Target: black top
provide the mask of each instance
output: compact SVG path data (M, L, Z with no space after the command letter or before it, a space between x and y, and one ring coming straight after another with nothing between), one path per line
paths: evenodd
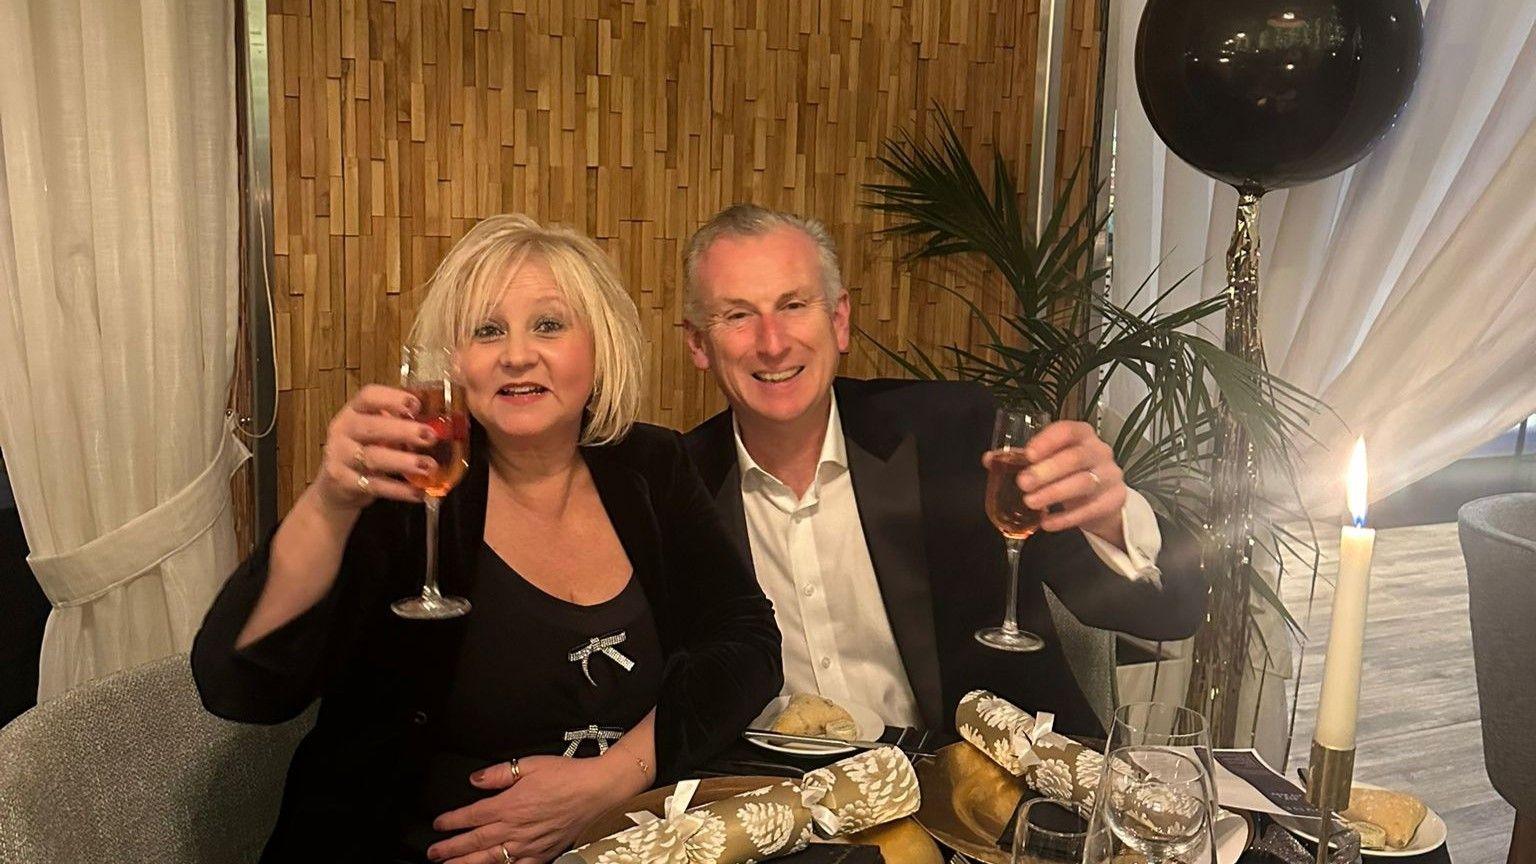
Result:
M467 695L477 678L572 674L566 639L540 657L512 653L492 644L496 602L482 599L503 574L487 571L483 540L488 471L484 431L472 427L471 463L463 481L442 503L439 572L444 592L469 597L476 605L469 615L448 621L409 621L392 615L389 602L419 592L424 565L424 507L382 500L366 507L349 537L336 583L322 601L273 633L237 652L232 645L265 586L270 539L229 578L203 623L192 650L192 668L204 705L218 716L245 722L277 723L293 718L320 697L320 714L291 762L279 818L263 860L380 860L396 854L394 842L431 796L462 793L462 786L439 790L434 778L451 748L476 754L528 745L531 751L550 752L536 730L563 727L575 699L549 693L521 704L504 730L492 705ZM661 670L653 681L658 782L673 782L731 742L781 687L780 643L771 608L724 528L675 432L639 423L621 443L581 450L653 620ZM596 682L610 681L607 655L588 662ZM645 713L629 705L635 721Z
M637 724L657 703L665 663L650 606L638 582L631 578L616 596L594 605L580 605L552 596L528 582L487 545L482 545L473 597L454 677L444 706L441 738L433 742L420 795L402 833L404 851L420 859L429 845L453 835L434 832L430 824L439 814L468 805L486 795L468 782L470 773L499 762L534 754L585 757L596 755L612 740ZM508 657L520 658L518 665L505 662Z
M969 382L839 379L834 384L858 512L895 641L927 729L952 730L957 702L968 691L986 687L1027 710L1055 712L1057 730L1084 735L1104 735L1103 727L1073 675L1051 617L1042 586L1047 585L1083 624L1157 640L1192 636L1203 618L1206 590L1194 538L1160 519L1162 587L1128 579L1103 563L1079 531L1038 533L1023 544L1019 576L1019 624L1045 639L1045 649L1020 655L983 647L972 637L976 628L999 623L1005 601L1006 563L1003 539L985 516L984 497L987 475L979 460L990 444L996 404L985 387ZM750 563L750 553L730 413L723 412L688 433L685 440L707 486Z

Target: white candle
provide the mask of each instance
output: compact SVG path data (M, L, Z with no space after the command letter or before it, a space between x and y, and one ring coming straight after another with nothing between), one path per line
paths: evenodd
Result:
M1346 750L1354 748L1355 744L1368 581L1375 531L1365 527L1367 488L1365 447L1363 439L1357 440L1350 464L1347 488L1347 497L1354 524L1344 526L1341 533L1339 570L1335 585L1330 628L1314 741L1327 747Z

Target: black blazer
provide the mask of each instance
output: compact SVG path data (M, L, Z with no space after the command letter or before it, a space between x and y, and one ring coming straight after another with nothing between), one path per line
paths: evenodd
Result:
M365 509L349 538L335 586L316 606L258 642L236 651L233 644L260 595L267 575L270 538L230 577L206 617L192 650L192 668L204 705L215 715L242 722L275 723L294 718L318 697L321 701L317 723L294 755L267 860L318 860L317 842L327 855L344 858L372 853L365 838L392 834L391 812L416 787L452 677L460 621L408 622L390 613L390 601L419 592L424 565L424 507L380 500ZM780 639L773 612L706 493L677 432L639 423L622 442L582 450L605 508L647 597L667 660L656 711L655 738L660 783L676 780L733 741L782 685ZM446 594L468 592L483 539L489 470L484 432L475 425L467 476L443 502L440 526L441 584Z
M1176 534L1163 522L1162 588L1129 580L1104 565L1079 531L1037 534L1023 545L1020 570L1020 625L1046 639L1046 649L1032 654L1011 654L982 647L971 635L976 628L1000 622L1005 600L1006 560L1003 539L986 517L983 506L986 477L979 458L989 446L996 405L986 389L973 383L837 379L834 386L860 518L890 624L926 727L952 730L954 709L962 695L975 688L989 688L1027 709L1054 711L1059 729L1080 734L1103 734L1102 726L1066 664L1040 585L1047 584L1084 624L1155 640L1185 638L1194 632L1203 617L1206 591L1191 538ZM751 560L731 418L727 410L687 434L688 447L732 532Z

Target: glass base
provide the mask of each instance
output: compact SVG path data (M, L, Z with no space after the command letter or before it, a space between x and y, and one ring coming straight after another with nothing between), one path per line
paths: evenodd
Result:
M409 619L420 620L439 620L453 618L467 614L471 608L470 602L462 598L438 595L419 595L391 603L391 610L398 616Z
M991 627L977 630L974 635L977 641L986 646L994 649L1019 653L1025 653L1039 651L1045 646L1044 640L1031 632L1014 629L1010 631L1002 627Z

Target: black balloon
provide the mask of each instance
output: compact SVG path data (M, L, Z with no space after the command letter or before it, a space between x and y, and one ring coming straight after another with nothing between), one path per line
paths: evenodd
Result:
M1148 0L1140 25L1135 53L1138 90L1152 126L1176 154L1201 171L1245 191L1259 193L1307 182L1339 172L1362 158L1388 130L1406 103L1418 70L1422 39L1422 15L1416 0Z

